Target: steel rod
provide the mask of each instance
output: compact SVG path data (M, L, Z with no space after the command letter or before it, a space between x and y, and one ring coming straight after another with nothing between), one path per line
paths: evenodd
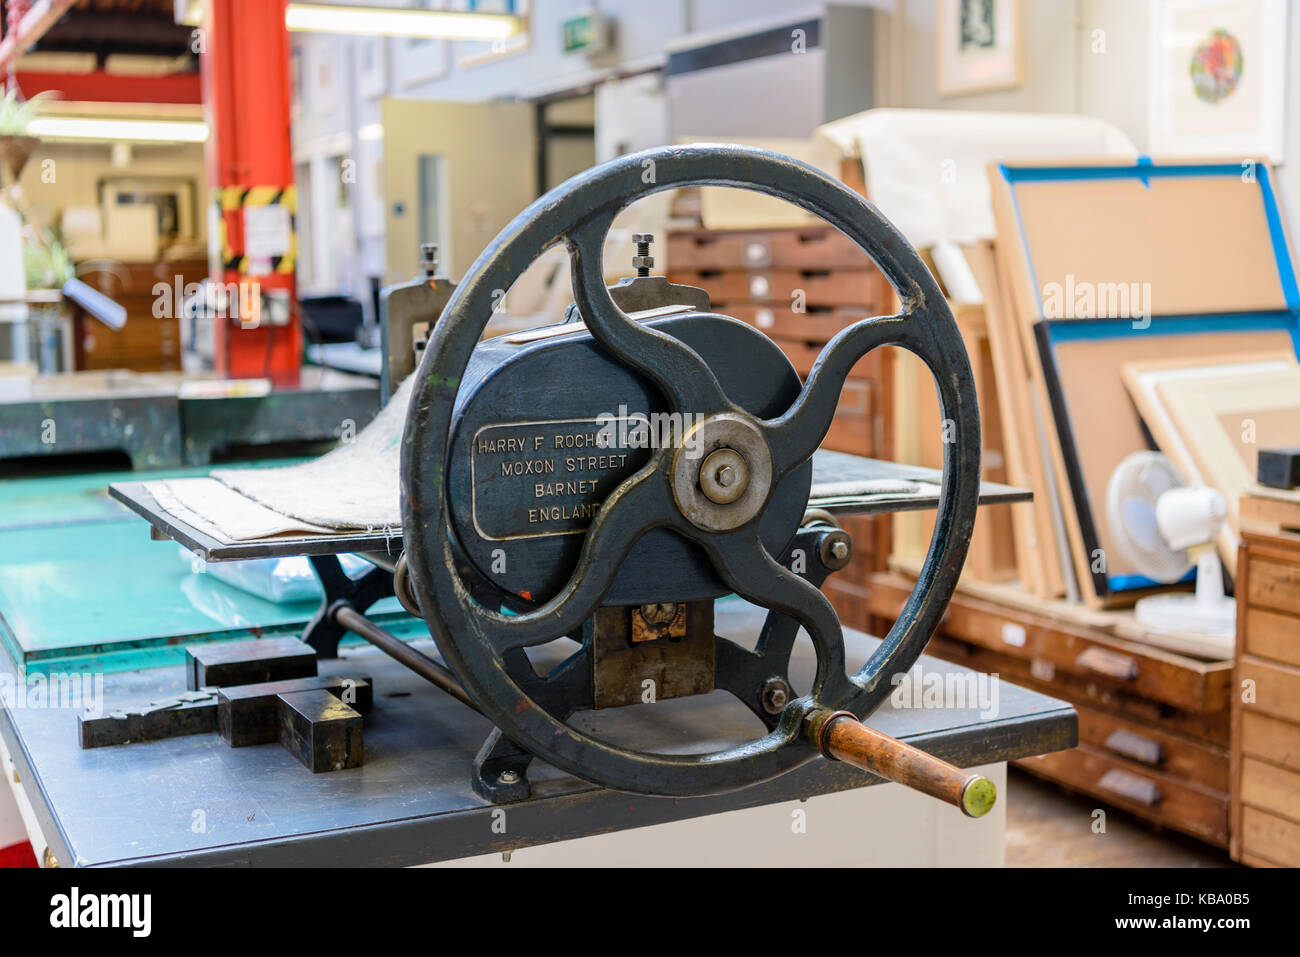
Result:
M405 642L376 625L350 605L340 604L331 610L336 623L361 637L416 673L476 711L478 708L453 673L439 662L413 648Z

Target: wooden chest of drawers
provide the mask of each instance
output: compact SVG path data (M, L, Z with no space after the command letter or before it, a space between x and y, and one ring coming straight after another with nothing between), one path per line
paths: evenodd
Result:
M1003 597L1020 590L1000 585L963 585L953 598L944 621L927 652L1071 702L1079 713L1080 743L1076 749L1017 762L1023 768L1156 823L1226 848L1229 840L1229 700L1233 663L1205 661L1119 638L1101 623L1106 613L1077 612L1062 602L1039 602L1040 608ZM893 623L915 580L895 571L872 576L867 602L880 630Z
M667 244L667 273L670 281L705 288L715 310L755 326L777 343L805 380L825 344L844 328L866 317L895 311L894 293L867 255L836 229L825 227L735 231L689 230L669 233ZM877 350L856 365L846 383L831 427L822 445L828 449L888 460L892 454L892 361L888 350ZM843 524L854 540L855 562L829 579L825 590L846 623L859 628L867 625L866 590L868 575L883 568L890 544L890 518L849 518Z
M147 264L116 264L111 268L85 273L83 280L126 308L128 322L118 331L83 315L77 315L74 348L77 370L126 369L138 372L180 371L181 367L181 348L179 303L174 302L175 290L203 280L208 274L207 260L181 260L174 262ZM154 290L160 283L168 290L162 297Z
M1246 864L1300 866L1300 534L1281 532L1269 535L1245 531L1239 551L1237 589L1238 622L1236 679L1232 692L1232 857Z

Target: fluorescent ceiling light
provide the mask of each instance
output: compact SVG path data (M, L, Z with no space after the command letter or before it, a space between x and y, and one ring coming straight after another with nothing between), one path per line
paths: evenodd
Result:
M28 124L28 132L34 136L51 139L185 143L201 143L207 140L209 133L206 123L194 121L123 119L62 116L42 116L34 119Z
M520 18L513 15L418 9L409 9L289 2L286 8L285 23L289 31L316 32L422 38L444 38L487 41L503 39L521 32Z

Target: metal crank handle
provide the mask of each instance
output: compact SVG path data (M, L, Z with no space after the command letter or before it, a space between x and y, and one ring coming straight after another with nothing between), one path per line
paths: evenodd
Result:
M807 724L811 738L825 758L841 761L881 777L920 791L961 809L968 817L981 817L993 808L996 800L996 788L992 781L980 774L961 769L899 740L868 727L847 711L820 711L811 716Z

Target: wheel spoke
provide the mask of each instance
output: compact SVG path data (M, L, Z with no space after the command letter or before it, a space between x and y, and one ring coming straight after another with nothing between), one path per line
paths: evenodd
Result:
M480 638L503 654L513 649L539 644L578 630L594 610L612 583L623 559L638 539L652 528L673 524L672 499L656 459L631 477L603 501L587 533L573 573L563 589L540 607L515 615L506 615L477 604L466 593L461 601L474 604L477 614L471 619Z
M752 603L779 613L797 621L811 637L817 657L817 670L812 693L817 699L834 698L848 688L842 630L834 609L818 588L776 561L768 554L756 530L751 527L723 536L716 535L692 536L709 553L720 576L735 593Z
M566 237L572 263L572 286L578 310L591 334L619 360L651 379L678 412L710 412L731 408L714 373L694 349L674 337L628 318L612 300L604 281L602 250L610 219L603 217L587 223Z
M772 450L775 483L804 462L817 450L831 426L847 376L857 362L874 349L888 345L909 346L911 339L909 324L917 322L915 313L907 312L894 316L865 319L843 330L828 343L814 365L802 391L788 411L779 418L766 423L766 431Z

